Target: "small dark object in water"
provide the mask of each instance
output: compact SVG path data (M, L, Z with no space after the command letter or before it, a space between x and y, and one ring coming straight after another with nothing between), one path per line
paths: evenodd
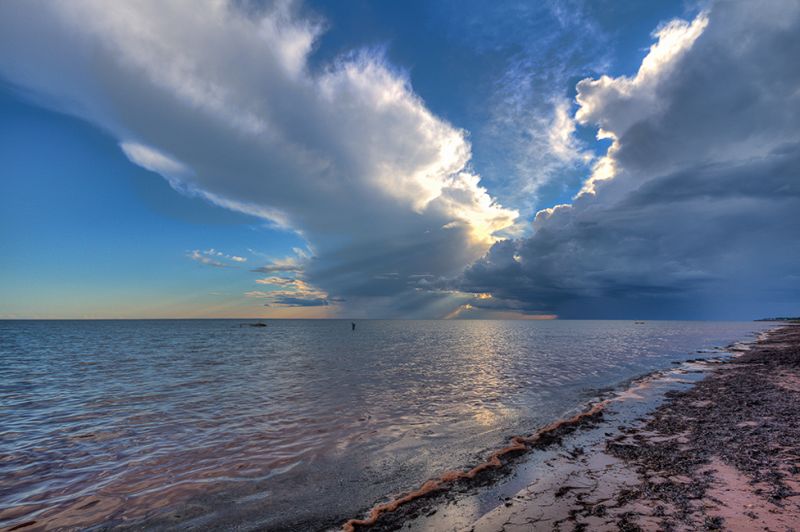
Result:
M351 322L351 330L355 332L356 324L355 322Z
M260 322L256 322L258 323L254 323L240 324L240 327L245 326L245 325L251 327L267 327L267 324Z
M635 321L635 324L643 324L646 322L642 321Z

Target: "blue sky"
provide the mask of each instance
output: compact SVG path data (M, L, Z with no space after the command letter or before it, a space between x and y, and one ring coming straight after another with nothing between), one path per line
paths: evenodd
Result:
M655 249L618 250L613 237L605 249L614 257L625 257L625 269L590 245L587 235L571 233L577 222L553 222L563 214L535 213L560 204L571 204L569 214L601 232L615 216L586 221L589 212L621 212L618 196L630 200L641 185L684 169L730 162L730 148L748 144L748 161L777 151L794 129L782 122L774 124L775 139L759 136L756 126L705 151L720 156L698 159L676 151L666 163L655 156L646 165L631 155L677 144L666 134L647 136L669 121L687 91L702 91L690 61L701 63L704 40L732 38L750 13L709 2L421 2L292 2L239 4L193 19L191 3L123 5L98 22L76 26L76 19L99 8L88 0L69 7L9 2L3 6L4 36L0 41L0 317L446 317L658 317L751 318L765 312L791 312L795 300L794 255L779 256L771 269L752 265L735 272L712 257L702 261L664 233L666 225L632 218L631 226L652 231L619 239L664 243ZM726 283L771 275L792 289L778 296L774 286L759 286L717 306ZM602 178L591 207L579 196L604 160L614 162L614 178ZM793 20L794 10L781 9L773 18L760 13L766 32ZM151 35L121 31L145 22ZM697 145L716 137L712 121ZM733 21L727 32L715 29L715 19ZM648 55L658 72L644 79ZM542 256L556 256L570 263L542 263ZM754 44L749 62L765 52ZM600 127L614 135L597 141ZM656 255L659 266L638 260ZM664 106L662 115L641 111ZM650 47L663 41L661 56ZM730 215L714 210L714 221ZM732 130L721 117L718 127Z
M132 164L108 136L82 121L31 105L7 86L0 97L0 113L3 117L0 133L0 154L5 167L0 190L3 260L0 264L0 289L3 295L0 312L5 316L58 317L136 316L204 316L210 313L262 312L258 305L243 299L242 294L252 288L256 275L248 271L247 265L231 263L229 269L203 266L187 257L193 251L214 248L239 253L254 264L270 256L281 256L304 242L292 232L270 229L262 220L212 205L205 201L176 193L162 177Z

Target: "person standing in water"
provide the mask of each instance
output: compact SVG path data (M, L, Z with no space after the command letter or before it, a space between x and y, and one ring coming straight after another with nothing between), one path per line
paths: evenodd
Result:
M356 327L356 323L355 322L351 322L351 330L354 331L355 331Z

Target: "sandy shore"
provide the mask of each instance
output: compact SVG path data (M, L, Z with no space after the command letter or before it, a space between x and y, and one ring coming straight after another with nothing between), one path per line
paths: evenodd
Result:
M562 456L550 475L519 493L513 505L504 505L484 516L472 527L476 532L523 530L791 530L800 529L800 325L773 331L740 357L717 365L707 378L686 391L668 393L668 400L644 419L597 444L571 456Z
M800 326L789 326L771 331L734 359L702 358L651 379L633 385L629 391L604 401L603 413L564 428L523 457L509 456L499 468L412 501L377 518L373 529L452 530L482 532L544 530L800 530Z

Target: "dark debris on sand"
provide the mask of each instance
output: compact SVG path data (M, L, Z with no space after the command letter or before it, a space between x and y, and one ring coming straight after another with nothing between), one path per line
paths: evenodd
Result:
M436 492L381 517L374 529L446 529L482 532L545 530L628 530L748 530L800 531L800 325L792 325L771 331L737 358L726 360L718 358L695 359L694 364L703 364L708 376L685 390L667 393L665 402L641 419L616 427L602 421L602 416L556 431L544 445L565 444L564 450L547 459L541 473L524 489L467 526L463 521L447 521L442 514L457 513L449 503L485 484L490 484L509 472L514 459L470 482L458 482L447 491ZM444 511L433 514L430 509L437 507ZM589 430L581 437L577 428ZM440 521L425 521L426 516Z
M603 420L603 412L599 411L588 415L584 414L577 420L564 423L540 435L537 441L526 446L524 451L508 453L504 456L500 467L486 469L473 478L457 480L440 490L433 491L399 507L394 511L383 513L374 525L368 526L357 525L352 528L356 530L369 530L373 532L393 531L406 528L410 523L422 516L430 517L437 513L437 508L457 500L466 494L473 494L480 488L492 485L513 472L514 465L529 451L561 446L565 438L579 430L595 426ZM570 455L579 456L583 453L583 449L576 447L569 450ZM513 501L506 497L503 507L512 507Z
M658 503L664 509L658 526L663 529L757 529L788 530L800 525L798 507L800 473L800 326L791 326L773 332L739 357L723 363L707 378L688 390L668 394L669 400L654 412L642 428L634 431L620 441L607 441L606 452L634 466L642 481L632 492L624 494L626 502L639 501L650 507ZM636 519L629 516L619 529L635 530Z

